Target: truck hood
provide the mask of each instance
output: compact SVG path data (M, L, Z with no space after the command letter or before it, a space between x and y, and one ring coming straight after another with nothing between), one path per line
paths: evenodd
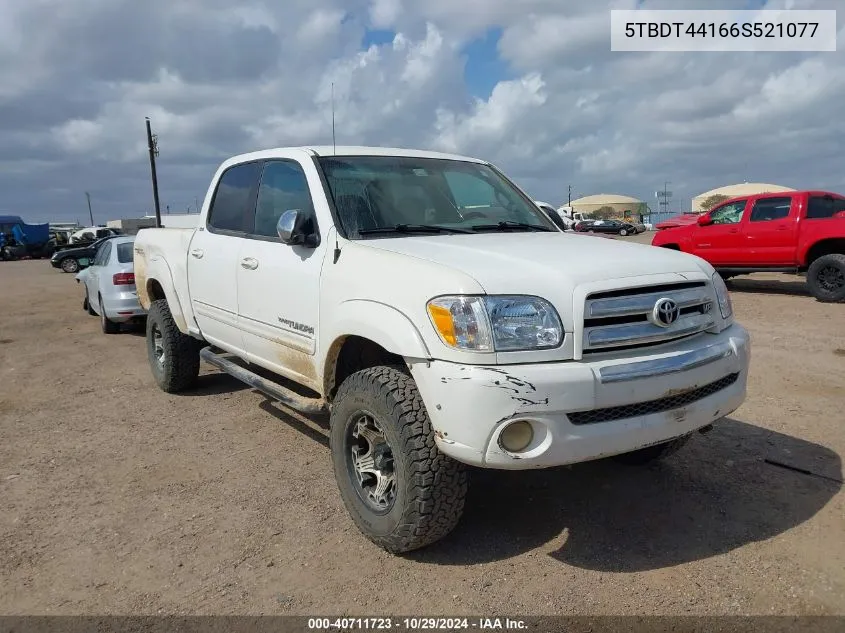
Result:
M648 275L678 274L681 281L682 273L707 274L706 265L699 258L672 250L586 235L573 235L560 232L538 233L512 233L418 236L370 240L362 243L370 247L447 266L472 277L490 294L534 294L551 299L562 291L570 293L577 285Z
M660 230L676 227L693 225L697 224L699 214L695 213L689 213L673 217L656 224L654 227Z

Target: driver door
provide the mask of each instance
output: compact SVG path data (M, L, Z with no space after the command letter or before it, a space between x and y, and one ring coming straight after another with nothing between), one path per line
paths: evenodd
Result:
M713 265L722 265L741 264L744 239L741 223L747 207L747 199L724 204L710 212L710 217L713 223L706 226L697 225L693 239L695 254L701 257Z

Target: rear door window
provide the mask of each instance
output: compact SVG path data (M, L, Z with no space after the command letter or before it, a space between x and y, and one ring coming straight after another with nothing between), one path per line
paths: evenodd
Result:
M761 222L779 220L787 218L790 213L792 198L788 196L782 197L758 199L754 204L750 218L750 222Z
M809 197L808 208L806 219L825 219L834 217L838 213L845 211L845 199L826 195L814 195Z
M105 242L98 250L96 255L93 261L92 265L97 266L101 266L105 265L108 260L111 250L112 245L111 242Z
M243 233L253 228L247 225L248 217L251 224L252 216L251 203L254 199L258 181L262 166L262 162L252 162L233 166L226 170L222 175L218 183L209 213L208 224L209 228L221 231Z

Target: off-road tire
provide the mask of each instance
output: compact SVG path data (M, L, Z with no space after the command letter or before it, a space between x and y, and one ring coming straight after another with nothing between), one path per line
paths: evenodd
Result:
M121 332L121 327L119 323L115 323L107 318L101 296L99 298L99 303L101 327L104 334L115 334Z
M190 388L196 383L200 367L200 350L203 345L201 341L183 333L178 329L165 299L160 299L152 302L147 314L146 325L146 344L151 371L159 388L168 393L177 393ZM153 335L155 328L161 335L161 341L164 352L163 362L159 362L156 356Z
M464 466L438 451L428 414L412 377L402 367L380 366L359 371L346 378L338 390L331 411L330 445L335 476L342 500L358 529L370 540L390 553L398 554L422 548L443 538L457 526L463 512L467 487L467 474ZM358 493L349 468L350 457L347 453L347 433L363 411L373 415L381 427L393 453L396 495L389 512L381 514L370 508Z
M834 253L822 256L813 261L808 268L806 276L806 281L808 288L813 296L820 302L838 302L845 301L845 284L836 289L832 289L824 286L820 281L819 276L822 271L830 267L839 271L839 274L845 277L845 254Z
M667 442L651 446L634 451L617 455L613 457L615 461L629 465L644 465L657 460L665 458L675 453L683 447L690 439L692 435L686 435Z
M61 261L60 267L63 272L72 274L77 272L80 270L80 266L78 260L74 258L67 258Z

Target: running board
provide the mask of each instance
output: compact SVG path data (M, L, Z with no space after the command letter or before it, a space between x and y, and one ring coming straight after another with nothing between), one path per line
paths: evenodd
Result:
M304 414L318 414L326 411L325 401L321 398L312 398L304 396L263 377L212 351L211 347L205 347L200 352L200 359L216 367L253 388L288 407Z

